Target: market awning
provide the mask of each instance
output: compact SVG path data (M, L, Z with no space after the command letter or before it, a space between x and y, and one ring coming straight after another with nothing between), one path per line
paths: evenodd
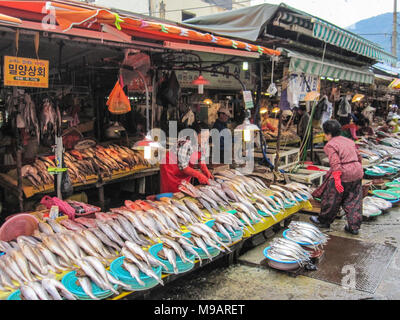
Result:
M288 25L297 25L305 29L312 31L309 35L315 38L335 46L372 59L390 64L395 63L397 58L386 52L380 46L358 35L336 26L312 15L282 3L278 5L265 3L260 5L210 15L197 17L184 21L183 24L189 27L230 37L238 38L249 41L256 41L262 34L267 24L272 25L274 20L279 23L283 22Z
M385 62L389 64L397 63L397 58L394 56L386 52L376 44L365 39L360 36L317 18L315 18L311 21L314 23L313 32L314 37L333 45L337 46L350 51L373 59L379 61Z
M139 15L127 13L119 14L106 8L83 3L60 1L0 1L0 10L5 10L4 13L8 13L12 12L24 19L31 21L39 22L46 18L48 21L50 16L55 16L56 21L63 31L67 31L73 28L87 29L99 31L105 31L103 26L107 26L105 32L115 33L119 31L125 33L128 38L133 36L138 37L166 41L184 42L188 43L189 41L206 43L213 46L219 46L232 48L238 50L276 56L280 55L279 51L241 41L237 41L224 37L215 36L208 33L203 33L192 29L179 26L175 23L161 20L155 20L150 17L147 18Z
M322 57L318 57L296 52L291 50L283 49L287 54L290 59L289 71L303 73L311 75L321 76L330 78L356 82L370 84L372 84L374 80L374 74L368 69L364 69L355 67L345 64L330 60L325 60L322 65Z
M20 19L16 18L6 15L0 13L0 23L1 23L9 25L14 25L16 26L22 23L22 21Z
M281 52L268 48L226 38L212 35L208 33L203 33L193 30L165 23L161 23L132 17L123 16L105 9L100 9L96 10L88 10L72 11L56 10L56 17L57 21L63 30L67 31L73 27L80 26L84 24L89 24L94 22L114 26L118 29L128 33L137 31L142 32L146 32L162 36L167 38L170 37L181 40L202 42L252 52L256 52L268 55L279 56Z

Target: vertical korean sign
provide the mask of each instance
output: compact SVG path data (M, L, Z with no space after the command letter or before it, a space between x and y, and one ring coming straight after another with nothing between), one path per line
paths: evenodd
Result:
M43 88L48 88L49 68L49 60L43 60L24 58L19 57L5 56L4 59L4 86L32 87Z

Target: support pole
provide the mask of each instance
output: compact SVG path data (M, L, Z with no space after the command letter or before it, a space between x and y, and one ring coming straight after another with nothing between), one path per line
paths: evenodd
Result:
M276 151L276 155L274 167L274 173L275 171L274 178L274 183L276 183L278 174L279 174L280 147L281 140L282 122L282 109L279 113L279 114L278 133Z
M397 39L398 35L397 28L397 0L394 0L393 22L392 44L392 55L396 57L397 57ZM391 65L394 67L396 67L396 62L395 62Z

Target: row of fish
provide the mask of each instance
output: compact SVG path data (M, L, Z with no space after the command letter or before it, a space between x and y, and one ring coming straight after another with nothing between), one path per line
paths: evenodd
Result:
M138 165L143 165L148 166L148 163L139 152L133 150L126 147L113 144L106 148L99 145L81 151L75 150L71 150L64 153L64 164L68 169L68 173L72 181L77 182L86 183L88 176L97 175L103 177L111 177L114 170L124 170L131 169ZM54 181L54 176L48 173L48 167L56 167L54 161L49 157L39 157L33 164L25 165L22 169L22 177L28 179L31 184L37 188L47 184L52 184Z

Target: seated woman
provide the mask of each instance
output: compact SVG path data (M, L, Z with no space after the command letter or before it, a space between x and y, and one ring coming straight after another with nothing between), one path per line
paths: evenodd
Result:
M354 140L358 140L357 131L359 128L353 121L353 119L351 119L350 122L342 126L341 132L341 136Z
M360 128L357 131L357 136L373 136L376 134L370 125L370 123L369 119L365 118L361 120L359 124Z

